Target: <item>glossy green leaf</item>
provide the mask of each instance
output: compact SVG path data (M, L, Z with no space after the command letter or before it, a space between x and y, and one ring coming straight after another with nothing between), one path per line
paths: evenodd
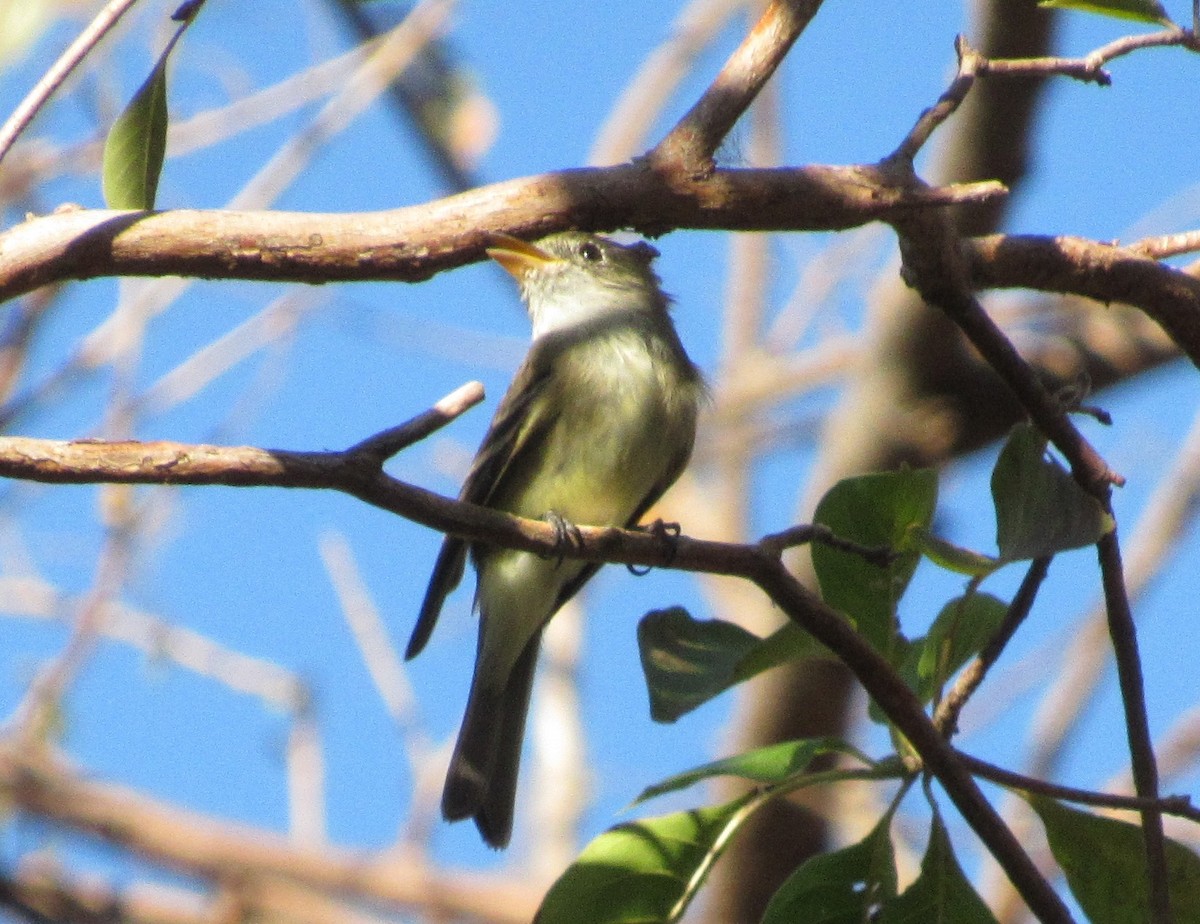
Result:
M786 782L806 772L813 759L822 754L839 753L852 756L867 766L873 766L873 761L860 751L840 739L827 737L784 742L766 746L728 758L712 762L666 779L644 790L635 801L636 804L661 795L689 787L704 780L717 776L736 776L766 785L774 785Z
M861 924L872 919L872 913L895 897L897 887L894 857L889 832L891 816L890 812L862 842L840 850L816 856L807 861L783 884L770 901L762 919L762 924L795 924L800 921L815 924Z
M1069 808L1054 800L1040 796L1026 797L1043 822L1053 855L1063 870L1072 893L1092 924L1143 924L1150 919L1146 878L1146 860L1141 829L1136 825ZM1177 922L1200 921L1200 856L1176 842L1168 840L1166 846L1168 885L1174 917Z
M1040 0L1039 6L1047 8L1065 8L1082 10L1112 17L1155 24L1171 25L1172 21L1159 0Z
M1085 492L1064 468L1046 453L1046 440L1031 424L1023 423L1014 428L1001 452L992 474L991 484L997 522L997 543L1001 558L1006 561L1036 558L1093 544L1114 528L1114 522L1095 498Z
M937 478L933 470L923 469L860 476L839 482L820 500L813 520L830 528L838 537L871 547L887 546L902 553L887 568L872 564L857 555L818 543L812 547L812 559L824 601L850 617L860 632L885 654L892 649L896 631L896 606L919 562L920 552L908 538L915 528L929 529L937 499Z
M547 892L535 920L539 924L658 924L678 920L701 885L708 871L738 826L752 811L753 794L724 805L677 813L620 825L596 837Z
M695 620L683 607L649 612L638 624L638 644L650 700L652 718L659 722L672 722L733 686L777 665L829 652L807 633L790 623L763 640L734 624L720 620Z
M920 696L926 703L943 683L955 673L990 640L1005 618L1008 608L1004 602L989 594L975 593L953 599L942 609L919 648L918 672Z
M876 924L996 924L996 919L969 883L958 863L940 815L935 807L928 844L919 875L904 893L883 905Z

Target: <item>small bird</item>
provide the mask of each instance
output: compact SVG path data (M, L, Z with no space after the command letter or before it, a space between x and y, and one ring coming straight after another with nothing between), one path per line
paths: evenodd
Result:
M550 519L565 537L573 524L632 527L679 476L692 454L699 405L706 390L700 373L687 356L668 313L670 302L650 264L659 252L644 242L627 245L582 232L563 232L531 244L507 235L494 235L487 253L515 278L532 321L533 344L495 414L462 489L459 499L525 517ZM473 817L486 844L505 848L511 837L520 754L541 635L550 618L593 576L599 565L475 543L469 547L477 578L475 605L480 617L477 657L466 710L445 783L441 808L447 821ZM461 581L468 549L466 541L448 535L441 547L405 658L412 658L425 647L446 597Z

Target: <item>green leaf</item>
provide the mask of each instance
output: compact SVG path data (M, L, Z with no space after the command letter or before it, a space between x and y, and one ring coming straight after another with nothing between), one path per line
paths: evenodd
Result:
M904 893L893 900L885 903L877 920L878 924L996 924L996 919L969 883L958 863L940 815L935 806L928 845L919 875Z
M871 919L875 910L895 896L897 888L895 866L889 831L892 814L890 811L863 841L846 848L814 857L807 861L783 884L770 901L762 919L762 924L794 924L799 921L817 924L860 924Z
M1146 859L1141 827L1070 808L1044 796L1026 795L1028 800L1043 822L1053 855L1063 871L1072 892L1091 924L1142 924L1150 919L1146 873ZM1200 856L1169 839L1166 844L1168 883L1174 919L1179 922L1200 921Z
M1168 26L1174 24L1159 0L1040 0L1039 6L1047 8L1065 8L1082 10L1112 17Z
M918 649L920 653L918 662L919 694L924 702L972 657L979 652L1000 626L1008 610L1008 605L990 594L974 593L952 599L941 611Z
M871 547L888 546L902 553L887 568L871 564L859 556L818 543L812 547L812 559L824 601L853 619L859 631L882 652L890 652L896 635L896 606L919 563L920 551L907 539L914 528L929 528L937 498L937 478L933 470L925 469L866 475L841 481L821 499L813 520L830 528L838 537Z
M874 766L874 762L860 751L838 738L825 737L784 742L766 746L728 758L709 763L666 779L644 790L635 800L636 804L661 795L689 787L703 780L716 776L735 776L768 785L784 783L806 772L811 761L821 754L838 753L852 756L869 766Z
M734 624L720 620L696 620L682 607L649 612L638 624L638 644L650 700L652 718L658 722L672 722L733 686L776 666L805 657L829 653L812 636L789 623L764 640Z
M163 56L111 128L105 143L103 162L103 194L109 208L128 209L150 209L154 207L158 182L164 160L168 117L166 98L166 60Z
M735 682L735 669L742 658L761 641L758 637L736 625L719 620L696 620L682 607L649 612L638 624L638 641L641 659L650 697L651 715L656 722L672 722L719 693Z
M724 805L681 812L620 825L596 837L547 892L535 920L538 924L646 924L675 921L682 915L713 863L739 825L753 812L754 793Z
M105 201L110 208L144 210L153 208L165 155L166 138L169 121L167 102L167 61L178 41L199 10L202 3L192 0L183 4L172 17L180 24L162 52L150 74L112 126L105 142L102 171L102 185Z
M829 651L811 635L792 622L787 622L772 634L748 650L733 669L734 683L740 683L779 665L813 657L832 657Z
M1113 529L1115 524L1096 499L1085 492L1064 468L1046 454L1046 440L1031 424L1023 423L1014 428L1000 454L993 472L991 482L997 522L997 543L1002 560L1011 561L1049 556L1058 552L1093 544Z

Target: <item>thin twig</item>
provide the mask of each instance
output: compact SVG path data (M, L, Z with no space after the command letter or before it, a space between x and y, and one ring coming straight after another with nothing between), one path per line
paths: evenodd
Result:
M402 424L372 436L351 447L349 453L365 455L382 462L409 446L426 438L482 401L485 396L483 383L472 381L461 386L438 401L430 409Z
M956 40L955 46L958 57L958 68L954 79L935 104L922 112L914 126L893 153L889 156L888 160L898 159L910 164L929 139L934 131L956 111L965 99L974 83L976 73L983 60L982 56L971 47L961 34Z
M49 99L75 68L118 21L138 0L110 0L43 75L0 128L0 162L4 158L21 133L25 130Z
M668 37L647 56L616 101L596 134L587 161L591 166L624 162L641 151L654 122L682 81L692 73L692 66L699 55L715 39L735 11L747 5L745 0L691 0L676 16L669 29Z
M759 542L759 546L768 554L779 557L785 549L816 542L834 549L855 555L872 564L882 567L886 567L895 562L898 553L894 549L884 546L865 546L840 537L823 524L802 524L763 537Z
M1047 57L1022 59L981 59L978 76L992 75L1003 76L1034 76L1061 75L1085 82L1094 82L1103 86L1111 85L1111 76L1102 66L1117 58L1143 48L1177 46L1200 51L1195 32L1172 28L1153 33L1124 36L1094 50L1082 58Z
M1047 557L1033 560L998 629L972 662L960 675L949 693L938 706L933 719L934 724L944 735L951 736L954 732L962 709L978 687L1028 614L1036 598L1036 594L1048 571L1051 559Z
M1163 797L1156 800L1150 800L1137 796L1127 796L1111 793L1093 791L1051 783L1008 770L958 750L957 755L972 772L979 776L1008 787L1048 796L1055 799L1117 810L1137 811L1142 812L1148 809L1200 822L1200 809L1193 805L1189 796L1184 795Z
M1110 636L1112 640L1125 716L1135 789L1139 797L1154 803L1159 799L1157 768L1146 710L1145 691L1134 623L1124 579L1119 543L1115 529L1102 538L1097 546L1102 576ZM1141 809L1143 833L1147 858L1149 889L1149 910L1153 924L1170 924L1173 920L1169 896L1165 843L1161 812L1154 806Z
M231 209L251 209L276 200L295 180L315 155L333 137L342 132L393 84L399 74L403 73L440 33L454 6L454 0L421 0L382 40L352 73L307 125L280 146L230 202Z
M1125 249L1141 255L1155 259L1161 259L1172 256L1200 251L1200 231L1190 231L1147 238L1125 245Z
M428 129L426 120L422 118L422 107L428 103L401 74L387 83L388 94L408 119L446 187L453 191L462 191L480 184L478 180L449 144ZM363 43L375 41L381 34L360 3L349 0L336 0L332 5L339 11ZM448 84L453 75L452 65L443 60L447 49L428 42L417 53L427 58L426 67L440 66L442 79ZM448 87L442 87L442 92L448 92Z

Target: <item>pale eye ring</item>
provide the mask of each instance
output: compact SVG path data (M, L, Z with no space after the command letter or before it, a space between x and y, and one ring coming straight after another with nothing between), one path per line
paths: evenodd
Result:
M602 259L603 255L599 246L593 242L586 241L580 245L579 254L585 261L592 262L598 262Z

